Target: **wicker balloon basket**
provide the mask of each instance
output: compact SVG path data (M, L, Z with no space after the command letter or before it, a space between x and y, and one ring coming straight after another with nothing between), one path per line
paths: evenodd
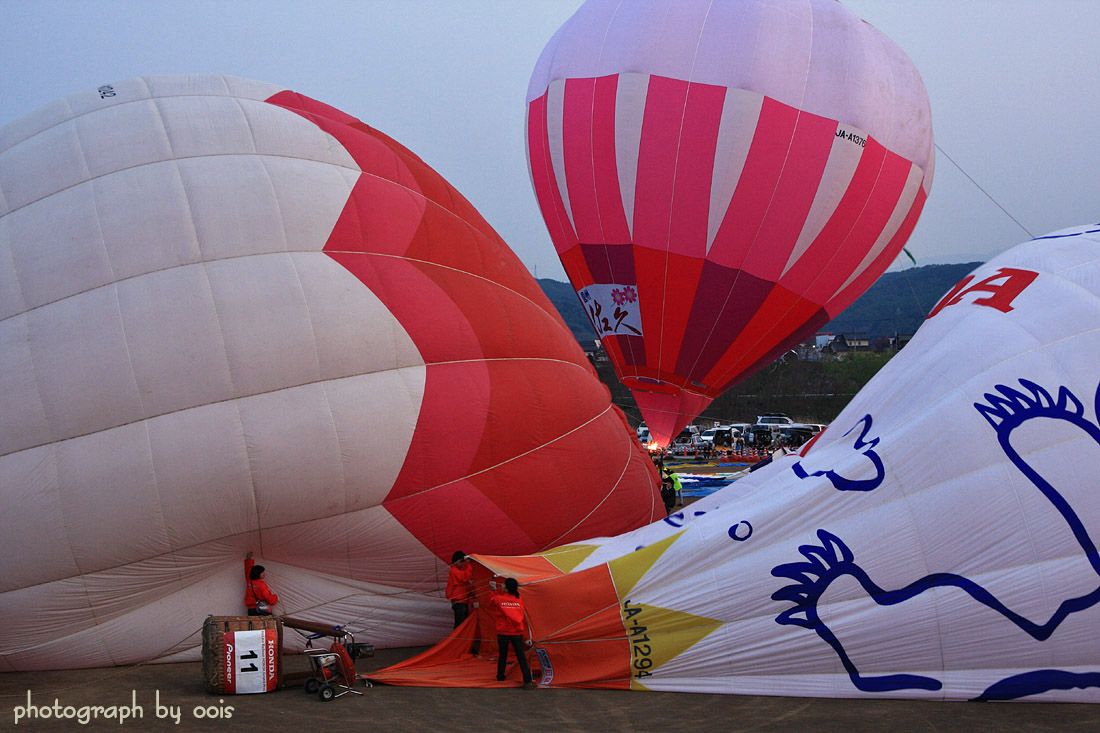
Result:
M281 655L283 636L282 624L279 618L268 616L208 616L203 625L202 644L203 677L207 691L214 694L239 694L243 692L262 692L281 687L282 683ZM264 643L257 652L248 651L239 659L233 655L234 640L239 632L257 632L273 632L246 637L252 639L259 637ZM233 670L233 665L245 665ZM252 682L261 678L267 682ZM253 689L259 684L265 689ZM242 680L248 680L250 684L242 684Z

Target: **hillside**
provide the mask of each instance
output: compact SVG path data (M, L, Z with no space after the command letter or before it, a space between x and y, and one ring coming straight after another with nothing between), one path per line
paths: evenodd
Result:
M845 310L820 330L835 333L865 332L872 339L882 336L891 337L896 333L912 334L943 295L981 263L973 262L962 264L922 266L884 275Z
M837 333L864 332L872 339L882 336L890 337L898 333L914 333L930 310L947 291L980 263L975 262L966 264L930 265L885 274L848 308L821 329L826 332ZM538 282L578 340L593 340L595 335L570 283L540 278Z
M595 333L588 318L583 309L571 284L551 279L542 278L537 281L543 291L557 309L568 327L578 341L590 341L595 339Z

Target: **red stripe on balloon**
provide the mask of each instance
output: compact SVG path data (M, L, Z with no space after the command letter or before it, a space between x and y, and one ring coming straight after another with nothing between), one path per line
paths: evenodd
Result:
M773 282L778 280L794 248L818 190L833 144L837 125L836 121L805 112L797 112L796 122L786 157L781 166L781 173L754 241L744 260L742 268L745 272Z
M358 119L336 108L319 101L290 90L284 90L269 97L266 102L295 112L315 122L319 119L323 119L347 125L351 125L357 123L362 124Z
M734 270L742 270L748 259L768 258L770 244L757 238L779 182L784 163L788 155L798 116L797 110L769 98L764 97L750 148L729 206L723 217L707 259ZM755 253L755 248L761 248L761 253Z
M600 241L602 236L598 206L596 201L595 178L593 167L592 144L593 110L595 90L595 80L591 78L567 79L564 88L562 118L564 165L570 209L578 239L582 241Z
M633 285L637 283L633 253L633 245L628 244L581 244L580 247L594 282L621 285Z
M687 95L688 82L654 76L650 78L639 145L634 211L634 242L641 247L665 252L669 250L669 234L678 147Z
M387 498L403 496L410 492L456 480L468 474L486 425L490 383L483 355L469 321L450 297L430 278L407 260L363 254L333 252L329 255L354 275L382 300L414 340L426 364L424 394L420 404L409 406L408 417L421 425L448 425L448 441L442 441L428 430L415 430L408 454L417 458L406 461ZM407 292L417 292L416 300L403 297Z
M645 365L658 369L663 378L674 374L685 328L690 320L692 303L695 299L697 283L705 261L698 258L660 252L644 248L635 248L634 253L645 346Z
M764 353L754 362L745 367L740 368L739 372L727 380L722 391L734 385L773 362L797 344L802 342L811 337L831 319L824 308L819 308L808 316L806 321L791 333L790 337ZM813 306L807 301L803 301L802 306Z
M689 84L687 90L687 97L680 126L670 220L667 224L669 231L669 252L694 257L705 257L708 237L708 214L710 205L715 153L726 89L722 87L702 84ZM656 91L661 94L664 85L656 84ZM676 100L679 90L669 96ZM651 95L655 88L651 81Z
M550 151L547 123L547 95L545 94L529 104L528 115L528 153L533 187L548 231L556 250L560 254L578 242L565 210L554 172Z
M630 242L630 232L623 205L623 198L620 191L616 153L615 126L615 111L618 75L596 78L594 93L592 115L592 146L593 170L602 241L617 242Z
M566 272L576 292L584 287L592 284L596 281L589 270L583 248L578 244L560 253L559 257Z
M722 357L702 381L711 386L709 394L719 394L731 385L737 383L752 365L760 361L764 355L789 348L788 338L819 310L820 306L807 300L779 285L773 285L771 290Z
M357 180L348 201L325 246L326 251L360 252L404 256L412 243L427 205L425 198L413 190L373 176L363 175Z
M896 208L905 186L912 164L903 158L886 150L876 141L867 140L868 149L873 145L882 151L882 164L862 207L837 251L829 260L818 262L819 273L805 292L805 296L820 304L826 303L852 274L863 260L885 228Z
M386 509L434 554L441 558L449 558L457 547L469 552L479 552L471 543L473 539L479 547L525 548L513 553L524 554L535 552L540 549L518 522L484 493L481 486L470 480L461 480L412 495L399 497L392 495L386 499ZM470 535L469 527L478 527L478 536L474 539Z
M868 199L872 194L881 173L886 154L886 149L873 140L868 140L855 170L842 198L819 234L799 259L782 278L781 282L787 289L805 294L820 305L843 283L843 279L835 280L835 273L831 278L823 277L828 265L843 249L854 250L857 243L853 241L850 248L845 246L845 241L852 233L860 217L864 215ZM864 242L863 249L864 254L869 245ZM836 271L829 269L830 274Z
M743 272L728 269L707 261L702 270L695 301L692 305L689 333L685 334L675 372L689 382L693 381L711 387L705 377L729 349L733 342L771 292L774 283Z
M837 315L863 293L893 262L909 237L918 220L927 196L923 187L920 187L898 231L892 238L888 245L873 262L842 291L826 303L825 307L831 317Z

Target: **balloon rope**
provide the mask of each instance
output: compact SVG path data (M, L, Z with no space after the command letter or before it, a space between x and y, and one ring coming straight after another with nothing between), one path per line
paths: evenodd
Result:
M939 144L935 144L935 148L939 152L946 158L972 183L995 205L1032 239L1035 239L1034 235L987 191L942 148Z

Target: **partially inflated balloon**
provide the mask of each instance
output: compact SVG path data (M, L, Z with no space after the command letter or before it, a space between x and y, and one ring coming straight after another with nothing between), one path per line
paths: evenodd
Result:
M893 43L834 0L588 0L548 43L532 75L527 97L527 142L532 182L549 232L565 268L623 383L632 389L653 436L662 445L728 387L753 373L828 322L872 284L901 250L919 216L933 177L933 144L927 95L916 69Z
M134 79L70 97L0 129L0 555L0 670L127 664L152 657L195 658L198 629L206 615L242 613L244 551L260 555L283 611L351 627L379 646L433 642L451 626L442 588L452 551L525 552L643 525L661 513L655 471L561 319L513 253L464 198L409 150L350 116L278 86L210 75Z
M520 579L536 650L532 660L548 685L831 697L903 697L937 699L1027 699L1100 702L1100 554L1100 361L1100 225L1066 230L1019 246L979 268L942 299L912 341L886 365L814 443L655 524L612 539L574 544L524 558L478 557L485 581L493 571ZM436 667L416 661L379 676L390 682L492 685L491 670L470 666L458 654L463 644L452 637L435 652ZM465 675L437 674L448 662Z

